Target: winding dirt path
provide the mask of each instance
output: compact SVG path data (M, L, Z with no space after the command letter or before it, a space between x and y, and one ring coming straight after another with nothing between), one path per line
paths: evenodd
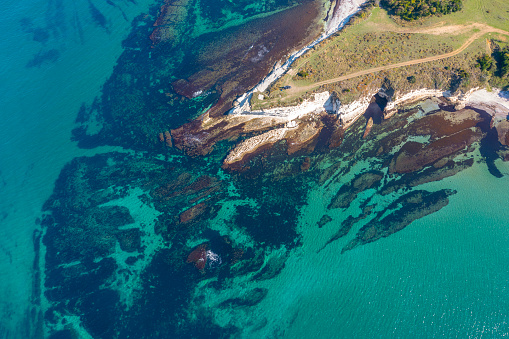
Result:
M334 83L369 74L401 67L414 65L449 58L458 55L471 45L476 40L487 33L497 33L507 35L509 35L509 32L481 24L474 24L468 27L469 28L479 29L479 31L474 33L461 47L451 52L444 54L418 59L398 63L389 65L372 68L364 70L338 77L322 81L306 86L299 87L292 83L292 88L286 91L292 95L297 94L301 92L308 91L320 86ZM419 32L420 33L426 32L426 29ZM446 29L446 27L441 27L441 29ZM417 30L413 32L418 33Z

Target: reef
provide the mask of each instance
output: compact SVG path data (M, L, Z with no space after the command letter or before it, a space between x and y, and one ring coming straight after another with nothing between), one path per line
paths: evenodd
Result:
M377 171L369 171L359 175L354 178L350 184L344 186L339 190L337 194L332 200L328 207L329 209L334 208L348 208L353 200L354 201L359 193L376 186L380 183L381 179L384 177L384 173Z
M435 110L425 110L417 103L398 110L387 119L376 119L371 115L361 115L346 127L334 113L314 112L293 119L250 115L203 116L176 129L159 133L157 138L168 154L160 159L141 153L110 153L74 160L64 168L52 196L45 205L46 214L41 224L47 229L42 239L47 249L44 296L51 305L44 317L47 327L59 334L70 329L59 326L69 314L79 314L80 326L95 337L135 336L143 337L155 332L156 327L142 326L148 318L157 323L157 330L184 336L190 333L238 333L245 325L239 316L219 326L212 317L203 317L205 304L236 314L243 309L255 308L269 296L268 290L259 284L275 278L284 271L293 249L302 245L297 221L304 206L315 203L308 197L308 191L319 190L321 211L313 223L317 232L323 232L324 244L317 244L317 252L331 250L345 254L403 231L415 221L447 207L451 195L456 192L449 189L430 190L426 185L467 169L474 164L473 153L490 138L498 143L504 127L504 119L493 123L492 116L476 108L453 109L446 101L438 103ZM235 294L237 284L247 285L244 295ZM259 319L258 326L272 326L270 319ZM175 155L178 150L194 156Z
M320 4L316 2L302 1L278 3L271 2L259 9L268 13L247 21L240 25L228 22L239 17L239 12L245 15L244 3L231 5L228 12L218 14L210 4L203 4L203 11L193 11L193 4L186 0L168 0L160 7L151 9L150 15L138 17L133 23L133 29L123 44L125 51L120 57L112 75L105 83L101 97L97 99L94 107L87 108L87 113L91 118L81 122L73 132L74 138L83 147L90 148L102 145L119 145L140 150L161 151L159 132L174 130L205 113L211 118L219 118L232 108L234 100L261 81L274 66L286 58L288 54L303 47L318 36L323 25L321 21L324 14ZM202 26L198 27L195 22L200 22Z
M342 253L348 250L352 250L357 246L369 243L390 235L403 229L415 220L435 212L448 205L448 196L456 192L449 190L442 190L435 192L429 192L421 190L417 190L409 193L405 194L388 206L388 209L380 212L364 226L359 231L354 239L352 240L343 248ZM387 215L387 210L392 211Z
M192 30L194 12L186 0L166 0L161 8L152 9L150 15L138 18L128 39L124 43L125 50L103 90L103 96L80 110L73 137L81 147L93 148L99 145L122 145L139 151L113 152L75 159L65 166L44 208L42 241L46 248L43 288L40 292L49 305L43 317L50 335L72 336L83 330L97 338L200 337L235 337L267 327L275 334L280 326L279 319L266 319L255 311L272 296L266 286L286 270L301 246L308 228L317 234L309 248L351 256L363 246L374 246L393 234L414 226L413 222L446 208L454 190L427 185L466 170L478 162L486 162L496 175L495 159L507 152L509 128L506 117L496 119L478 106L462 106L450 100L435 100L430 110L421 102L410 102L408 96L397 94L386 108L371 94L348 105L316 109L305 114L224 114L238 103L237 97L259 82L278 61L316 36L320 8L312 1L299 6L267 4L274 13L237 27L226 26L217 34L218 24L210 22L206 32ZM213 5L204 10L214 19ZM189 39L181 39L184 30L190 30ZM423 91L420 100L432 93ZM100 126L92 129L91 121Z
M153 25L155 27L150 35L150 39L154 46L163 42L172 45L177 44L182 37L178 28L187 19L188 5L189 0L165 0L163 5L161 6L159 15Z
M276 183L267 182L261 192L253 191L245 185L260 185L260 181L232 177L227 185L224 181L224 174L218 175L218 167L197 159L183 157L161 160L135 153L107 153L90 157L76 158L64 168L58 180L53 194L44 207L45 215L41 223L46 230L42 240L46 248L44 288L41 292L50 306L43 317L49 332L60 335L77 330L74 326L61 326L68 323L68 314L80 317L77 325L94 337L110 338L122 336L147 337L164 327L165 333L185 336L191 332L224 333L210 320L194 321L186 315L186 310L194 301L193 288L210 279L217 281L217 291L231 285L234 277L255 277L259 279L268 279L278 274L284 267L287 256L283 255L262 267L264 258L274 249L297 246L299 242L295 227L296 210L303 204L302 193L285 201L265 193L277 192ZM248 244L231 239L226 228L215 230L215 225L223 223L219 213L224 206L240 200L226 193L233 186L238 188L244 199L255 199L260 203L255 206L243 203L234 208L235 227L241 227L245 239L257 239ZM268 291L255 288L250 294L224 302L221 308L248 307L258 304ZM154 327L143 324L148 318L157 323ZM278 230L276 236L266 229Z

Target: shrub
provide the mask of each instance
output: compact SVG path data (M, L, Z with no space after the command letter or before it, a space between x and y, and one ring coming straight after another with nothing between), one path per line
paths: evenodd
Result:
M296 74L300 77L303 77L304 78L308 76L310 74L306 71L300 71Z
M493 59L490 55L486 54L482 55L484 56L479 57L477 61L478 61L479 66L483 72L490 69L493 63Z
M419 18L437 14L447 14L458 11L462 9L462 0L384 0L383 4L391 10L395 15L399 16L403 19L409 21L419 19Z

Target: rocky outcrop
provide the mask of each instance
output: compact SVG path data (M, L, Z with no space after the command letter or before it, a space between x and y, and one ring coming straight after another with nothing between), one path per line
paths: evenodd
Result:
M198 270L203 271L207 262L207 253L208 245L207 243L197 246L188 256L186 262L189 263L193 263Z
M348 184L341 187L341 188L336 195L332 200L328 207L329 209L342 208L348 208L353 200L354 201L359 193L367 189L375 187L379 184L382 179L384 175L381 171L368 171L357 176Z
M509 146L509 120L503 120L499 122L495 125L495 127L498 135L498 139L501 144L505 146Z
M293 156L308 154L312 152L317 148L334 148L341 144L343 130L338 123L337 116L332 116L325 113L319 114L310 114L296 120L292 121L291 128L286 127L284 128L274 129L257 136L245 140L236 146L229 154L223 163L223 169L239 170L251 159L266 150L271 148L276 142L284 141L286 146L286 155ZM300 167L302 171L309 169L310 165L310 159L304 161Z
M163 42L171 44L176 44L181 38L179 30L176 28L187 19L187 7L190 0L165 0L160 9L160 13L153 26L155 27L150 36L150 39L154 46Z
M267 148L284 138L287 130L286 128L282 128L269 131L257 136L248 139L242 142L238 145L229 154L223 163L223 168L228 168L237 163L242 161L246 157L253 154L258 151L258 152L262 149Z
M315 117L309 117L300 121L297 128L289 130L285 134L285 139L287 142L287 151L288 155L292 155L300 152L305 153L309 153L313 151L316 144L315 142L320 134L324 126L323 122L319 119Z
M282 126L288 121L284 118L249 115L229 115L213 118L206 114L200 118L171 131L175 147L184 151L190 155L194 156L199 155L205 155L211 152L215 144L220 141L229 139L233 140L242 135L255 132L262 132L278 126Z
M374 118L370 117L367 122L366 124L365 131L362 138L365 139L367 139L366 138L370 132L372 127L373 127L373 119Z
M403 229L415 220L438 211L447 205L449 201L447 197L457 192L445 189L435 192L430 192L422 190L413 191L404 195L395 201L385 210L380 212L364 226L359 231L354 239L352 240L343 248L342 253L363 244L369 243L390 235ZM391 211L387 215L387 210Z
M407 141L392 159L389 168L389 173L407 173L417 171L433 163L438 160L463 149L482 138L483 134L480 128L475 128L482 120L481 116L474 111L465 109L460 111L452 112L442 111L418 120L416 123L409 127L409 134L414 135L431 136L429 143L424 143L412 141Z

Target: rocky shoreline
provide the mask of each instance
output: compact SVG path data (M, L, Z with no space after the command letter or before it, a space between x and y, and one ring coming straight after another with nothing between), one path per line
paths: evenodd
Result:
M306 148L311 139L317 139L325 125L321 122L326 115L330 126L326 143L340 145L343 133L361 117L366 115L367 110L374 101L374 95L384 96L388 102L382 113L382 120L388 120L397 113L398 109L428 98L438 98L441 104L455 110L460 111L468 106L485 111L492 116L492 127L496 128L501 145L507 145L509 140L509 123L506 118L509 113L509 100L506 94L497 90L489 92L483 89L474 88L468 92L452 95L448 92L426 89L404 93L397 92L392 96L386 95L383 90L365 96L347 105L343 105L327 92L318 93L298 106L278 108L255 112L212 118L206 115L203 119L192 122L172 131L175 146L192 155L205 155L212 151L214 144L225 139L234 140L240 137L246 138L232 149L223 163L223 168L236 169L243 167L240 163L245 162L278 142L285 141L289 155ZM370 132L374 121L367 119L364 137ZM253 132L263 133L252 136Z

